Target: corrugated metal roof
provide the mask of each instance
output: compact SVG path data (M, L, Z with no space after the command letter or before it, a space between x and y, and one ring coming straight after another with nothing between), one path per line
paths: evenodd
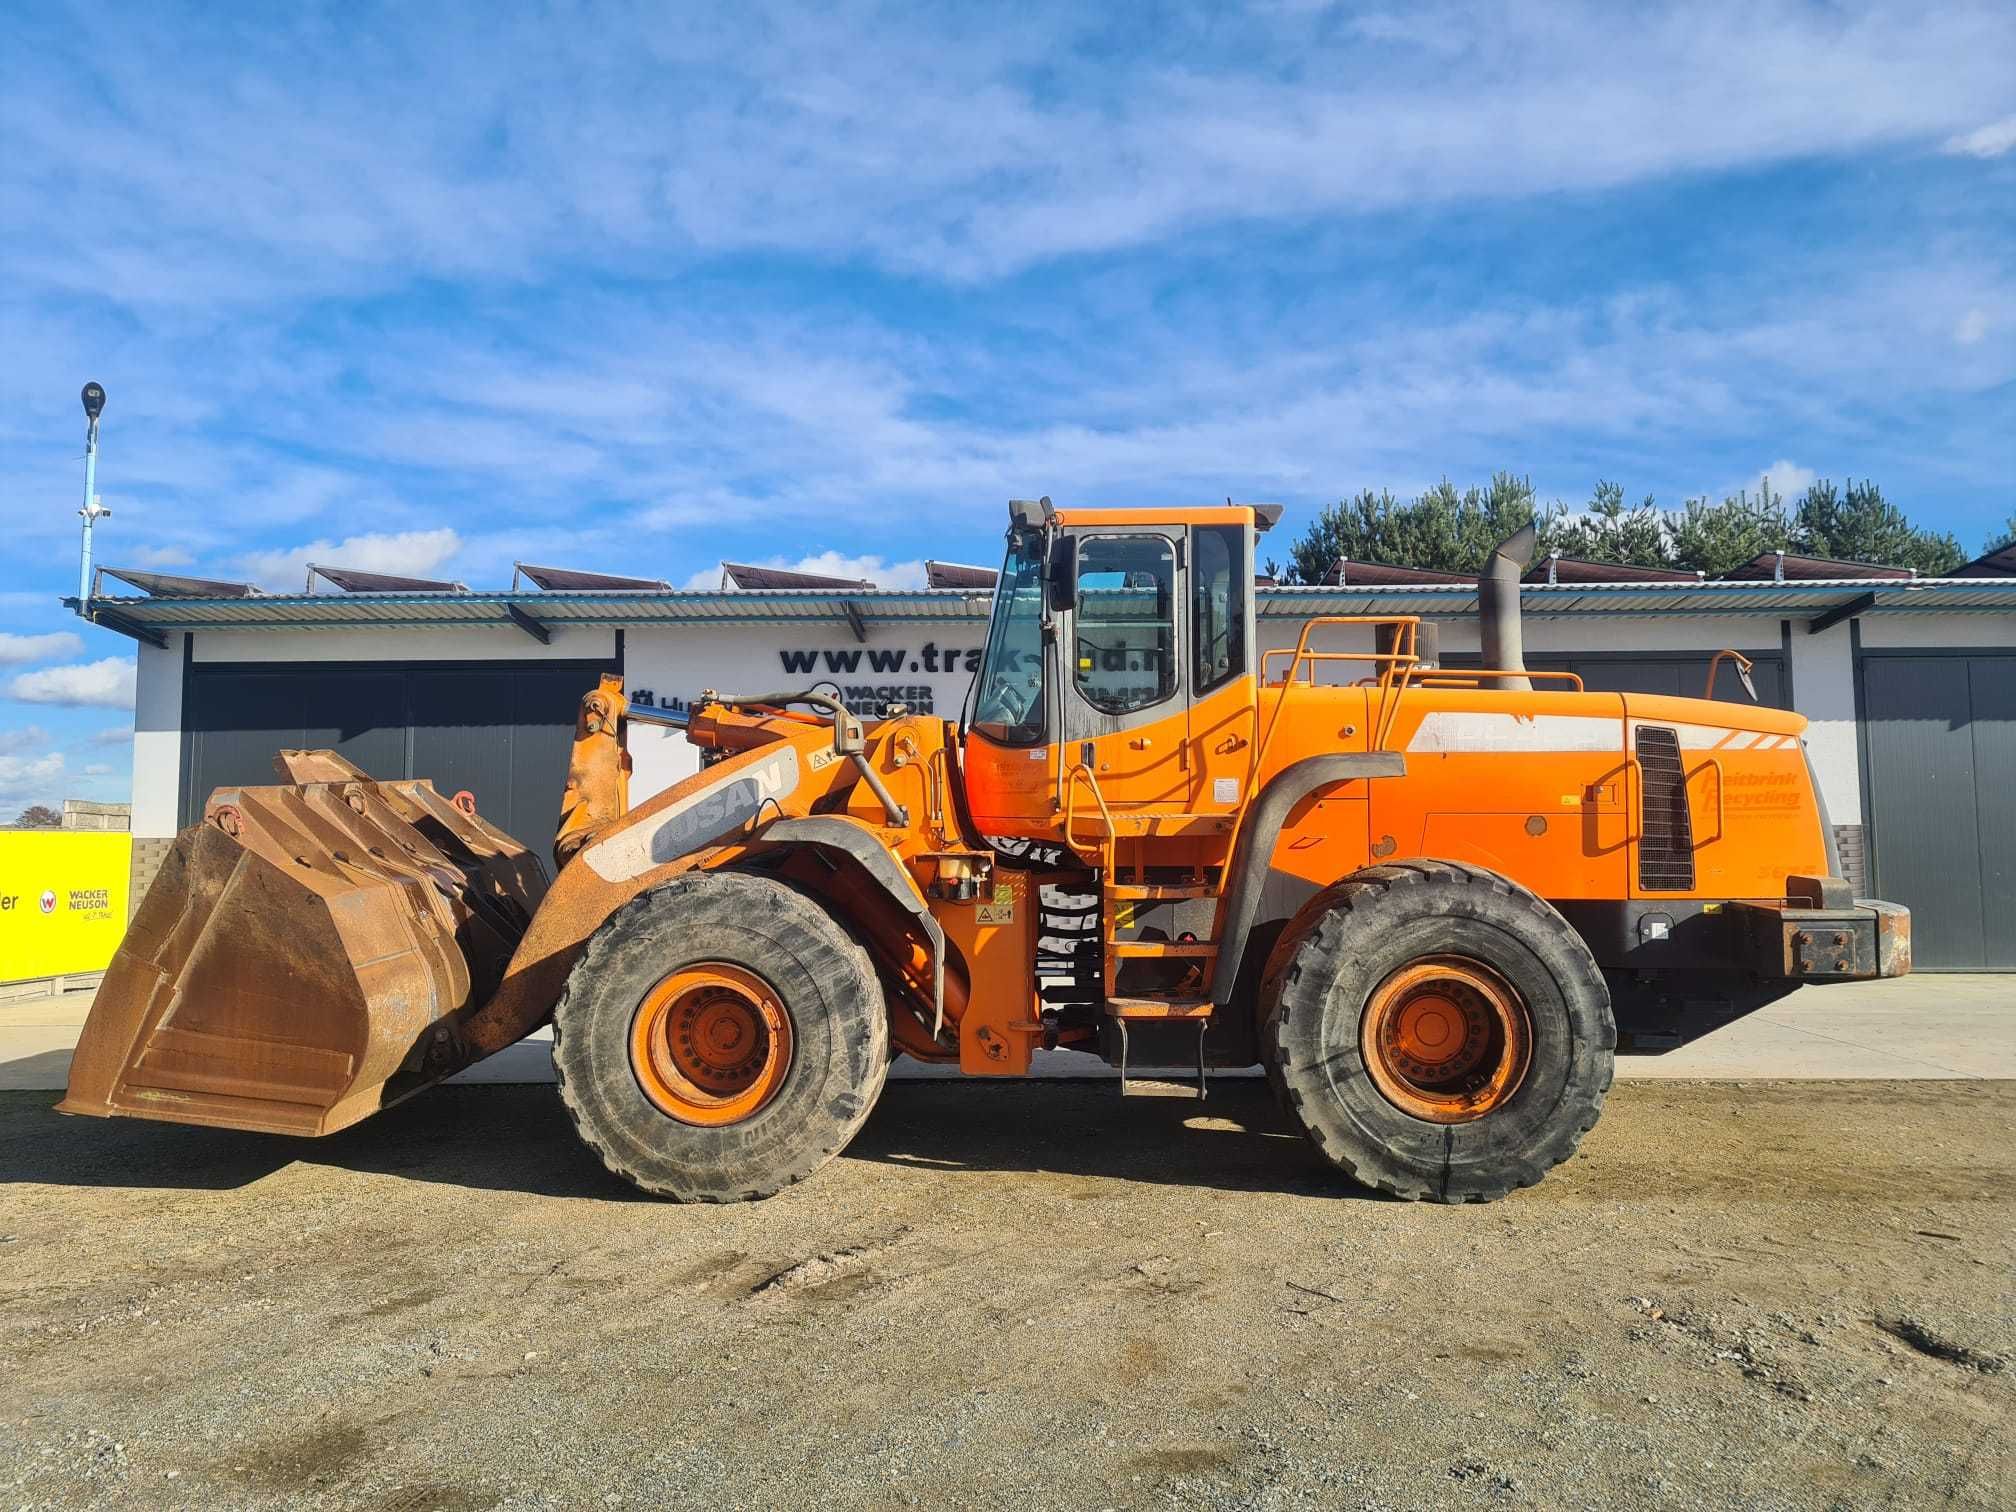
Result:
M934 590L841 592L800 590L674 591L553 591L506 593L428 594L265 595L252 599L94 598L92 607L115 612L133 623L161 629L319 629L511 624L511 608L547 626L847 621L850 604L865 621L969 621L986 617L992 596L984 591Z
M509 626L513 608L546 626L618 626L847 621L849 605L868 623L972 621L986 617L992 595L977 590L743 591L568 591L431 594L264 595L247 598L147 597L93 599L93 607L115 613L127 622L157 629L330 629L470 625ZM1979 577L1955 579L1654 583L1528 584L1521 587L1522 612L1533 618L1570 618L1594 615L1773 615L1810 619L1872 595L1871 612L2016 612L2016 578ZM1301 618L1316 614L1406 614L1450 618L1475 615L1476 589L1470 584L1262 588L1255 597L1263 618Z

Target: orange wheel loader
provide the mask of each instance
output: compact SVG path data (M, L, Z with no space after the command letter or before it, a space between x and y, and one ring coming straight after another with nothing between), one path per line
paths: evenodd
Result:
M1499 547L1479 587L1481 667L1442 665L1413 617L1309 619L1292 647L1260 653L1252 592L1256 536L1279 517L1274 508L1057 509L1046 500L1014 504L983 662L957 724L889 706L872 726L818 690L706 695L684 716L630 709L614 677L583 698L554 850L555 880L519 844L425 782L378 782L327 752L280 752L280 786L218 790L176 846L133 921L85 1028L62 1109L314 1136L340 1129L552 1023L560 1095L583 1138L614 1171L648 1191L685 1201L759 1198L811 1175L862 1127L898 1053L987 1077L1025 1075L1038 1048L1084 1051L1128 1073L1181 1065L1203 1093L1210 1068L1263 1065L1286 1114L1344 1174L1402 1198L1495 1200L1567 1158L1600 1115L1622 1018L1638 1034L1711 1027L1801 985L1907 972L1907 912L1850 896L1804 752L1800 716L1751 704L1584 690L1573 676L1524 669L1516 584L1533 546L1530 528ZM640 719L683 723L701 770L632 809L624 732Z

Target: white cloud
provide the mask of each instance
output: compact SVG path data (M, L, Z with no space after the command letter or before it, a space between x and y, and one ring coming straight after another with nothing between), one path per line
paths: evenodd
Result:
M302 590L309 563L382 573L428 577L457 554L463 541L453 528L358 535L334 542L324 539L296 547L252 553L238 558L239 566L263 586L294 592Z
M115 771L112 766L102 763L89 763L83 769L83 775L88 776L98 776L107 775Z
M1972 131L1949 138L1943 146L1947 154L1971 156L1982 159L1990 159L2002 156L2016 147L2016 115L2010 115Z
M82 640L74 633L64 631L30 635L0 633L0 664L20 665L76 655L84 649Z
M848 555L830 549L794 560L772 557L748 563L788 571L870 582L883 589L908 589L925 587L926 575L923 560L887 562L878 555ZM694 572L682 586L689 589L716 589L722 584L722 573L719 565Z
M66 762L61 752L51 752L38 758L0 756L0 794L11 794L22 790L29 786L62 775Z
M1762 470L1761 479L1769 483L1773 492L1788 498L1795 498L1817 480L1817 471L1781 458Z
M133 743L134 733L130 726L116 726L100 730L91 737L91 743L98 745L129 745Z
M17 675L7 684L7 696L21 702L75 706L131 708L135 698L136 662L115 656L91 662L55 667Z
M1967 310L1954 328L1954 340L1965 347L1977 345L1986 337L1991 322L1987 311L1978 307Z
M113 33L29 27L15 42L40 64L10 83L12 157L59 235L26 239L20 260L37 281L158 304L242 304L300 292L350 296L425 277L514 279L561 251L660 271L671 259L780 248L964 279L1158 239L1194 225L1588 189L1912 142L1969 141L2001 127L1967 129L2010 108L2006 60L2016 47L2008 6L1991 3L1831 5L1703 3L1665 12L1573 0L1549 6L1400 7L1345 22L1298 5L1237 19L1176 15L1114 47L1102 7L1021 6L985 13L892 15L845 4L772 14L760 7L668 30L640 10L587 27L559 13L473 18L452 5L406 8L361 58L335 47L313 19L245 25L137 18ZM92 176L68 176L76 91L87 81L103 100Z
M0 754L9 754L30 748L44 746L48 741L48 733L40 726L28 725L17 729L0 730Z

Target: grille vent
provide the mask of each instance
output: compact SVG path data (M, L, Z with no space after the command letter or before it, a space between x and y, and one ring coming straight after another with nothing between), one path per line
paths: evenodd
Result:
M1646 891L1690 891L1696 883L1688 790L1675 730L1641 725L1636 729L1636 752L1641 774L1641 835L1638 851L1639 887Z

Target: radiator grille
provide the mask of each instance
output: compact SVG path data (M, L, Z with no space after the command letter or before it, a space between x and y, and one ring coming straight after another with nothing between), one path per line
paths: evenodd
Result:
M1691 819L1685 774L1674 729L1640 725L1636 732L1636 750L1641 776L1641 818L1638 857L1639 887L1646 891L1689 891L1695 881Z

